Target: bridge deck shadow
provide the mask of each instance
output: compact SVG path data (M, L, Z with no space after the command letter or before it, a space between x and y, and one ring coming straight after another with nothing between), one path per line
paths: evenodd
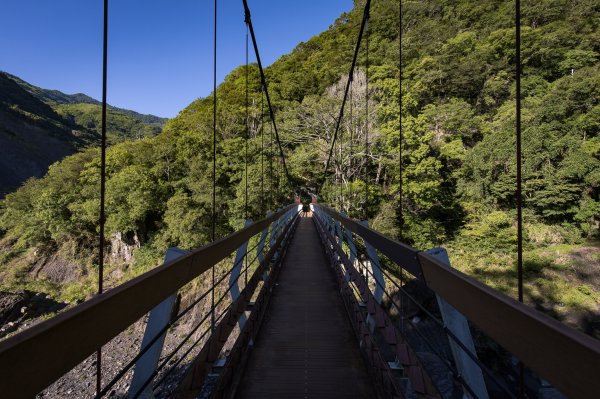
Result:
M287 253L268 311L237 391L237 398L368 398L375 397L369 376L360 353L357 341L345 310L334 275L323 252L315 226L311 217L304 217L299 219L299 225Z

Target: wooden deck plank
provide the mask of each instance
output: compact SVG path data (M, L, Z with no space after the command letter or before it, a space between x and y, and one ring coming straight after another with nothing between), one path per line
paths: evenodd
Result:
M358 345L341 298L335 277L329 266L324 254L312 218L306 217L300 219L298 228L288 250L269 309L237 392L237 398L370 398L375 397L368 374L359 351Z

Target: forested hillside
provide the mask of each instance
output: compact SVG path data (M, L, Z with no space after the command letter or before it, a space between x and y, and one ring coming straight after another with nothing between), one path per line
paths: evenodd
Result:
M325 184L320 200L345 209L355 218L367 214L374 228L423 249L441 245L448 247L455 266L510 294L514 294L515 204L515 166L514 5L513 1L431 0L403 3L402 80L403 171L399 167L399 84L398 1L374 0L369 27L369 67L366 71L366 52L362 49L329 179ZM600 4L593 0L546 0L523 3L522 52L524 176L527 301L597 335L600 297L600 251L598 247L600 215ZM168 246L194 248L209 241L211 211L212 97L197 99L167 124L160 135L112 145L108 152L107 232L112 241L109 279L116 281L139 273L159 262ZM0 219L2 232L0 272L4 290L30 285L69 299L93 292L98 211L99 151L89 148L51 167L46 177L30 181L3 201ZM363 1L356 1L354 11L339 17L330 29L302 44L265 70L290 173L305 189L319 187L362 14ZM245 66L238 67L218 88L217 208L219 237L241 226L244 216ZM278 204L291 201L296 187L283 178L262 100L257 67L250 64L249 214L254 220ZM31 273L35 265L57 259L77 277L66 279L62 273ZM59 107L57 112L83 124L79 108ZM368 180L369 202L364 204L365 176ZM400 176L403 182L403 201L399 203ZM364 104L369 93L369 120ZM369 145L366 154L364 142L368 131ZM127 137L138 137L133 128ZM260 162L263 142L265 159Z
M32 85L10 74L0 72L0 198L17 188L22 182L31 177L42 177L52 163L91 145L98 145L100 134L100 120L101 108L99 102L83 94L68 95L56 90L47 90ZM132 111L109 107L110 124L107 128L110 142L115 143L130 138L137 138L155 135L160 132L165 119L149 115L142 115Z

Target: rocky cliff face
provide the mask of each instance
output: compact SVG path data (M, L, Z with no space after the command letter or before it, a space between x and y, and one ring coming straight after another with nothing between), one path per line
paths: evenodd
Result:
M141 243L137 233L125 234L121 232L117 232L112 236L110 248L111 248L111 258L116 261L121 261L126 263L130 263L133 258L133 251L141 247Z

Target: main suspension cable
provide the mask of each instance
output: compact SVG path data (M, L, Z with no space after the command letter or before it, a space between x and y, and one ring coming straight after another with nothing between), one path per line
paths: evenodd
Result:
M349 89L351 83L354 75L354 71L363 34L365 27L366 21L368 18L371 0L367 0L364 10L357 42L355 48L352 62L348 76L348 80L346 84L344 95L339 115L336 121L336 125L324 171L323 176L317 190L317 194L319 195L327 178L327 175L337 136L344 113L344 110Z
M263 68L254 31L249 8L246 0L242 0L247 18L249 28L257 62L259 69L262 83L264 87L265 94L269 111L272 121L274 131L284 169L288 181L292 182L288 170L283 149L280 140L277 127L273 109L270 98Z

